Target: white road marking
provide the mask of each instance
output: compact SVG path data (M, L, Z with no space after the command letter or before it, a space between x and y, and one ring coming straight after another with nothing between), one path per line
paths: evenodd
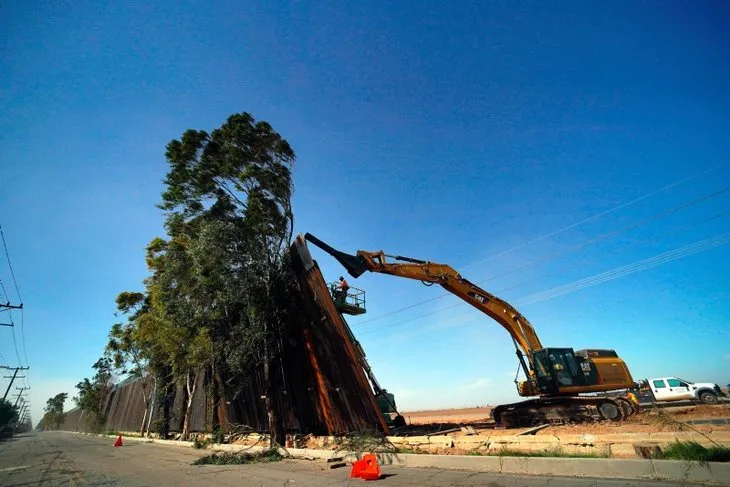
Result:
M26 469L32 467L29 465L25 465L27 466L20 466L8 467L0 469L0 472L4 472L18 470Z

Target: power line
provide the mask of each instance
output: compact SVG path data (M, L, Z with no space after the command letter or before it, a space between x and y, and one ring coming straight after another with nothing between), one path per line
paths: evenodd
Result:
M613 253L623 252L640 244L669 236L698 226L716 219L730 215L730 210L728 210L696 222L676 228L664 233L650 236L649 238L639 240L617 250ZM496 292L502 292L509 291L527 284L537 281L546 277L550 277L556 274L555 272L550 272L539 275L533 278L501 289ZM584 263L594 259L581 259L576 263Z
M519 305L531 304L543 301L622 277L658 266L684 257L730 243L730 233L726 233L697 242L630 264L563 285L516 300L514 304Z
M0 237L1 237L7 262L8 264L15 288L17 294L21 305L23 301L21 296L17 282L12 265L10 259L5 238L3 230L0 224Z
M490 277L476 282L480 283L495 279L553 259L557 257L580 249L584 247L606 239L628 230L634 229L665 217L730 191L730 185L720 190L682 204L615 230L605 233L564 250L548 255L502 273Z
M610 231L589 239L563 250L547 255L506 271L475 282L479 284L520 271L525 269L554 259L560 256L573 252L611 237L628 230L634 229L665 217L723 194L730 191L730 185L717 191L702 196L635 222L615 230ZM364 324L376 321L403 311L414 308L450 295L450 293L444 293L434 297L400 308L361 322L358 324Z
M25 343L24 324L24 309L20 309L21 315L21 341L24 359L26 364L29 365L29 360L28 362L26 347Z
M591 276L522 297L511 301L513 305L518 306L536 303L599 284L667 263L699 252L730 243L730 232L680 247L664 253ZM468 304L460 300L460 302L396 323L357 333L360 335L372 333L397 326L450 309Z
M22 365L18 348L17 343L17 341L15 331L15 326L11 327L14 348L18 362L19 365ZM10 315L11 319L11 324L15 325L14 324L14 321L12 319L12 315Z
M726 162L674 182L648 193L634 199L593 215L570 225L537 237L527 242L497 253L486 258L468 265L461 268L461 270L467 269L481 264L493 259L526 247L532 244L549 238L579 226L583 224L622 209L675 187L707 174L727 165L729 163Z
M6 289L2 280L1 278L0 281L0 289L2 292L4 297L3 300L4 301L9 303L10 299Z
M694 243L626 266L585 278L579 281L556 287L549 290L527 296L512 302L516 305L532 304L547 300L612 280L620 278L633 273L638 272L700 252L730 243L730 232ZM456 306L450 306L440 310L448 309ZM580 287L574 284L581 282ZM463 302L456 305L467 305Z

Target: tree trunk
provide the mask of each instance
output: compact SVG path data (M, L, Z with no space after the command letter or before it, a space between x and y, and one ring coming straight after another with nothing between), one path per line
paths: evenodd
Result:
M191 408L195 391L197 379L197 374L194 375L189 371L186 376L186 387L188 396L187 401L184 418L183 426L182 439L187 440L189 436L189 424L190 420Z
M215 369L211 366L211 382L212 386L211 407L211 431L215 432L216 428L220 428L220 420L219 409L221 402L221 396L217 378L217 373Z
M267 414L269 428L270 442L270 447L285 445L285 433L279 416L274 405L273 396L276 390L273 378L270 372L270 361L267 353L264 363L264 376L265 398L265 406Z
M156 375L153 379L153 389L151 395L149 396L150 410L147 421L145 436L149 437L150 433L150 427L154 412L155 403L157 387L157 378Z
M147 388L145 382L146 378L142 375L140 375L140 381L145 409L139 432L140 436L143 436L147 417L149 410L149 402L147 392Z
M146 423L147 418L148 416L149 406L147 398L143 390L143 397L145 405L145 409L139 432L140 436L144 436L144 431Z
M162 401L163 409L163 422L161 434L163 439L165 439L169 436L170 430L170 424L171 416L170 411L171 405L170 403L172 399L174 391L174 383L168 383L165 388L164 393L164 397Z

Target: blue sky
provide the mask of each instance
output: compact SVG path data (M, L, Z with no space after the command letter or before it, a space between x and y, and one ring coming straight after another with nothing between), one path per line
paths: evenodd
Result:
M539 302L522 298L728 232L728 214L705 221L730 209L730 194L722 193L674 213L569 252L580 243L724 189L730 181L730 40L728 3L572 2L549 6L539 2L413 2L319 3L157 2L157 6L78 1L4 5L0 13L0 217L26 307L25 334L35 421L49 395L73 389L101 352L114 317L114 298L120 290L139 289L144 276L143 247L162 231L162 216L156 208L165 171L164 145L188 128L214 129L232 112L248 111L270 122L297 151L295 210L297 231L309 231L343 250L379 250L452 264L473 281L487 280L484 288L525 304L519 309L533 322L545 345L617 349L637 377L671 374L702 381L730 382L730 331L729 246L719 246L627 276ZM516 399L512 380L517 366L507 333L467 305L436 312L459 301L451 296L375 320L382 315L441 294L441 290L386 276L366 275L351 284L368 290L368 315L349 320L383 385L395 393L401 408L470 406ZM693 175L694 179L533 244L524 243ZM0 352L6 363L17 364L10 331L0 328ZM328 278L343 272L325 254L314 252ZM0 279L11 282L7 266L0 260ZM520 248L467 268L471 264L516 247ZM540 264L525 265L550 254L557 256Z

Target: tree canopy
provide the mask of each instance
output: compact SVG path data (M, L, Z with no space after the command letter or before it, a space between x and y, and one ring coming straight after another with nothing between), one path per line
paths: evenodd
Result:
M12 434L12 426L19 418L19 413L17 408L7 400L0 399L0 438Z
M164 212L167 236L152 238L146 250L146 261L149 272L142 291L123 291L116 298L116 315L123 320L112 325L105 351L105 366L135 377L153 375L158 395L179 383L185 384L186 404L183 432L187 436L191 403L200 374L225 377L227 387L243 388L244 377L256 367L263 367L267 391L265 398L271 431L280 439L281 435L276 412L270 399L273 386L268 373L280 337L282 318L289 312L287 300L282 298L292 283L285 257L293 233L292 191L292 170L296 155L287 141L268 124L245 112L232 115L218 128L210 132L190 129L168 144L165 153L169 169L164 180L165 186L159 206ZM85 409L98 408L101 379L97 373L96 379L79 382L77 404ZM221 393L213 387L210 400L214 403ZM150 392L143 390L146 405Z
M42 418L39 426L43 429L59 429L63 421L64 415L63 411L65 402L69 394L65 393L60 393L48 399L44 408L44 417Z

